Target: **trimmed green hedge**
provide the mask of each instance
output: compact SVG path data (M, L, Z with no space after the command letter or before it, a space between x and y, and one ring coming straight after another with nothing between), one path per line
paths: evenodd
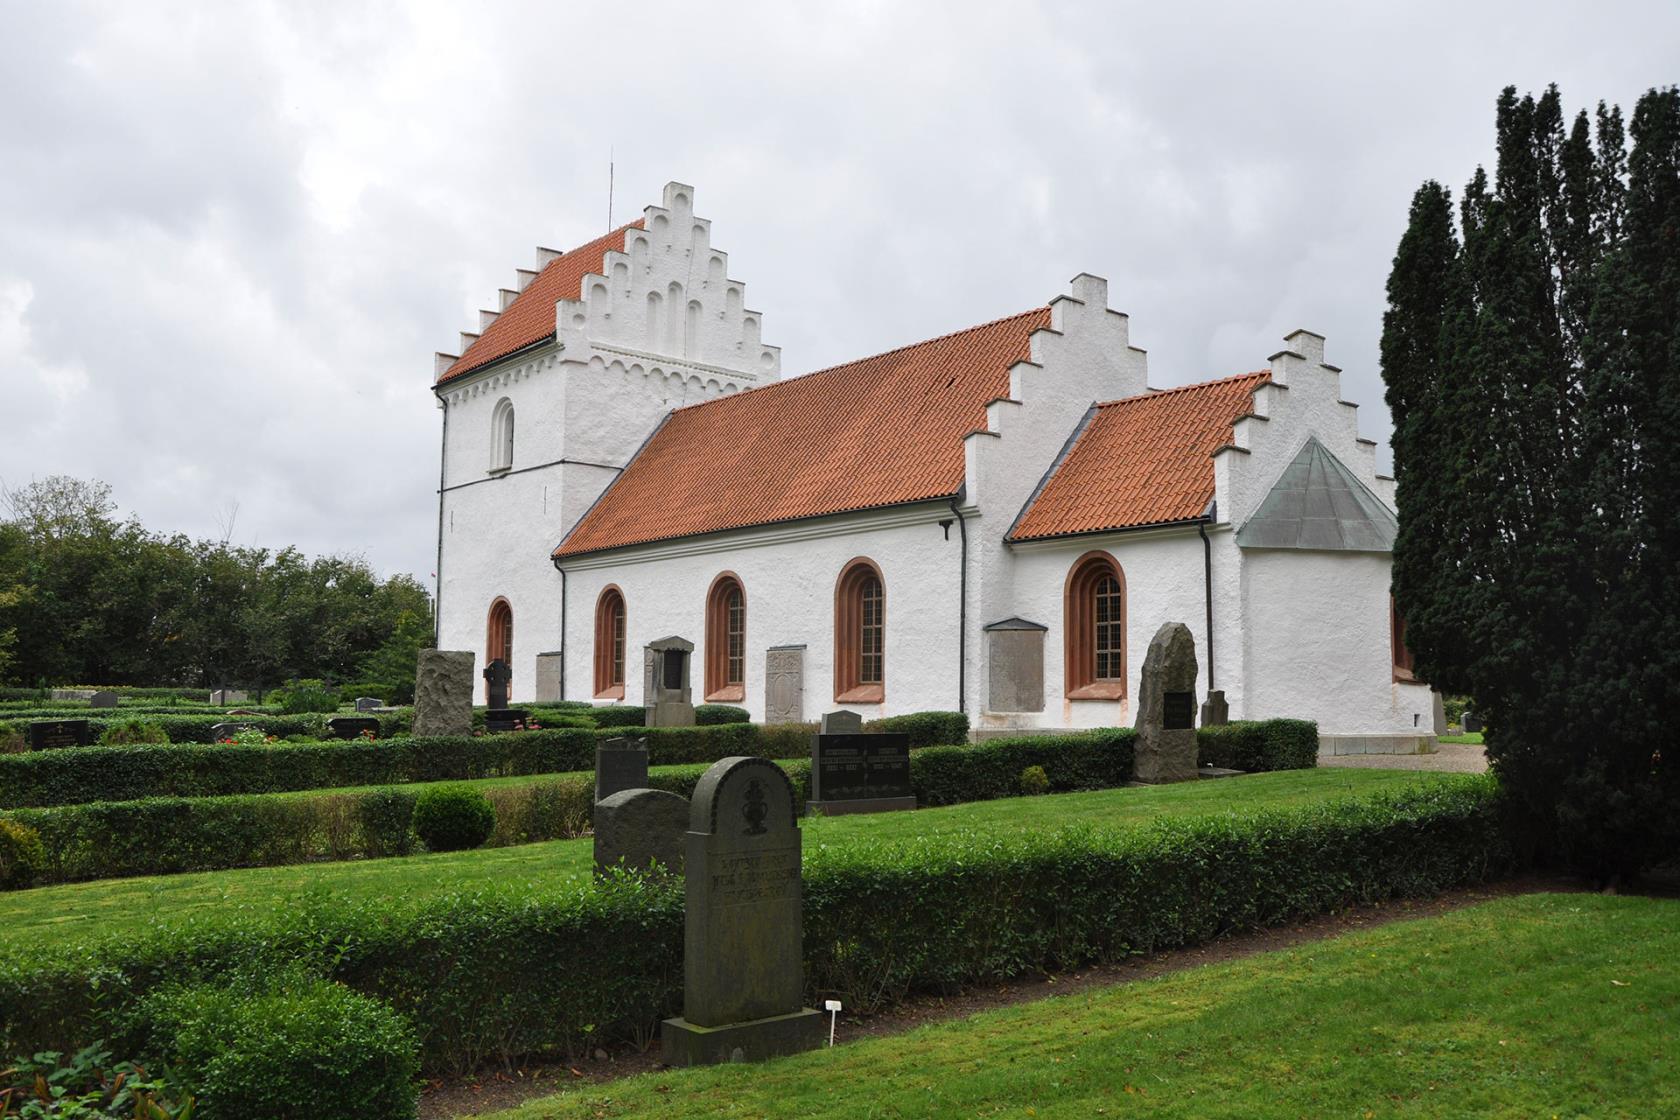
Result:
M705 726L750 722L750 715L745 709L723 704L700 704L695 709L696 725Z
M909 993L1123 958L1391 897L1421 896L1502 874L1515 864L1503 834L1497 784L1487 776L1463 776L1399 793L1283 811L1172 820L1130 829L1069 828L1004 835L948 834L908 843L857 841L808 847L803 871L805 974L810 999L838 996L858 1012L875 1010ZM492 885L425 901L314 895L275 913L228 912L101 943L0 952L0 1045L8 1054L60 1048L87 1037L119 1037L125 1009L163 982L195 983L242 972L302 967L391 1004L416 1027L426 1070L454 1070L647 1034L678 1005L682 988L682 887L629 877L602 883Z
M1318 751L1318 730L1315 722L1295 719L1272 719L1261 721L1245 721L1197 729L1198 751L1200 765L1254 772L1315 768Z
M875 733L905 733L912 748L936 745L960 744L967 741L970 724L965 713L942 711L929 711L881 718L865 722L865 731Z

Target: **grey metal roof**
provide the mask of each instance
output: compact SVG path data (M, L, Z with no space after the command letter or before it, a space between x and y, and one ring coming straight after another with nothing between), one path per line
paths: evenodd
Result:
M1394 513L1315 437L1310 436L1248 520L1235 533L1239 547L1392 552L1398 524Z

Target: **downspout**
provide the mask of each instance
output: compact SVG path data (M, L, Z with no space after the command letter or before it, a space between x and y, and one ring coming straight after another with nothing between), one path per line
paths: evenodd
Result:
M567 642L567 582L565 570L559 566L559 558L555 557L550 559L561 578L560 631L561 642L560 646L561 658L559 680L560 700L566 700L566 663L568 655Z
M438 531L434 578L434 647L441 645L441 581L445 504L447 437L449 407L440 395L438 402L443 413L438 507Z
M966 521L959 508L959 501L962 496L961 490L950 499L949 506L958 523L960 540L959 613L959 669L958 673L959 699L957 710L961 713L966 713L966 627L968 538L966 532Z
M1215 515L1213 508L1210 503L1209 511L1197 522L1198 533L1204 545L1205 616L1206 634L1207 690L1211 694L1214 690L1213 595L1211 565L1211 543L1206 533L1206 526Z

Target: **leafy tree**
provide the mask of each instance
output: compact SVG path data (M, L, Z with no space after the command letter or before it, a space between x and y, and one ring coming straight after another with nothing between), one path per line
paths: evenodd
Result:
M1680 836L1680 759L1663 756L1664 718L1680 695L1680 479L1680 171L1680 96L1673 88L1646 93L1633 114L1629 153L1619 110L1599 106L1595 119L1581 112L1566 131L1556 87L1536 99L1506 89L1498 100L1496 175L1477 170L1464 191L1455 230L1448 192L1432 181L1418 190L1390 275L1381 354L1394 435L1400 521L1392 586L1421 675L1442 689L1472 693L1488 721L1489 754L1525 820L1560 856L1611 884L1672 853Z
M394 631L379 648L365 658L360 669L362 680L385 687L389 695L385 697L389 702L412 703L419 650L434 646L433 628L428 615L405 609L399 617Z

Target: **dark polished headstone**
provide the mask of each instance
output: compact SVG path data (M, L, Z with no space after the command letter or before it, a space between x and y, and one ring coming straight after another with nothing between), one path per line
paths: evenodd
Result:
M493 733L499 733L525 729L528 713L526 709L501 708L488 710L486 714L486 731Z
M685 798L671 792L644 788L621 789L598 801L593 809L594 862L595 874L601 875L614 868L645 872L682 873L684 866L685 834L688 823L689 803Z
M29 745L31 750L58 749L88 745L91 740L90 722L86 718L49 721L32 721L29 725Z
M813 737L810 810L827 815L915 809L916 803L911 783L908 736L904 734L819 734Z
M1465 708L1461 715L1460 725L1463 732L1467 734L1481 732L1484 726L1481 720L1471 708Z
M803 964L801 902L801 837L795 816L795 793L786 775L772 761L734 756L712 765L699 781L691 803L686 846L683 1016L663 1021L662 1047L665 1064L682 1066L756 1060L818 1047L823 1039L822 1013L803 1006Z
M211 726L211 734L213 741L218 742L232 738L240 732L251 730L253 725L240 723L222 722Z
M89 699L89 706L96 709L113 709L119 706L119 695L110 691L100 691L93 694Z
M327 730L332 737L341 740L351 740L362 737L370 731L376 738L379 730L379 722L376 718L364 717L335 717L327 720Z
M644 740L633 740L626 737L616 737L597 745L596 755L595 802L600 802L621 791L648 787L648 751Z
M511 668L502 659L495 659L484 669L482 675L487 683L487 707L492 710L506 709L508 705L508 686L511 679Z

